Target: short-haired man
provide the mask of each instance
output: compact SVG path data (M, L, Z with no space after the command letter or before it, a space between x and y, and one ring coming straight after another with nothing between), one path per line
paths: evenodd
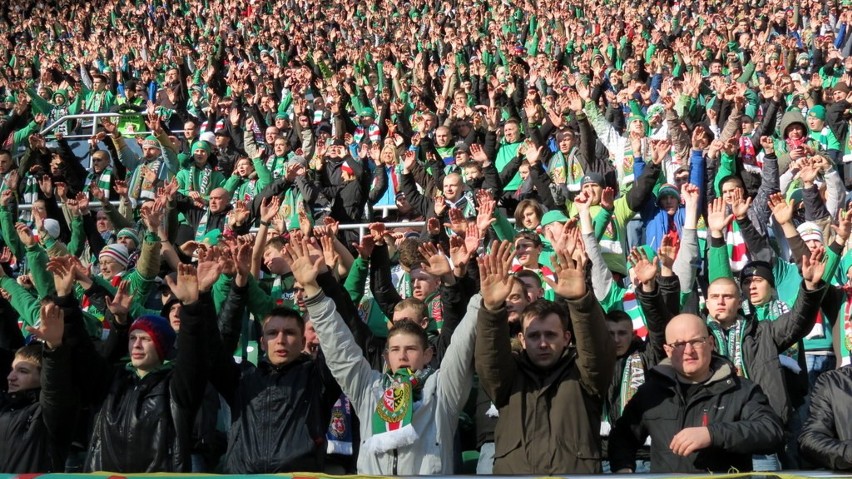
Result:
M585 268L587 258L581 244L574 252L557 251L559 262L553 265L558 282L547 280L558 296L566 300L567 310L560 304L541 299L529 305L522 314L521 354L512 353L506 301L513 287L506 270L499 273L504 276L498 280L482 279L483 304L477 325L476 368L481 382L499 413L495 434L495 460L493 470L494 474L551 474L600 472L600 422L603 400L611 379L615 360L614 344L606 328L601 307L586 287ZM575 346L569 347L573 339Z
M11 370L7 377L7 387L0 394L0 428L4 431L0 449L0 473L60 472L64 471L64 453L70 441L74 423L67 418L74 416L76 407L70 378L42 372L42 362L71 361L70 357L62 351L43 353L43 346L37 343L22 347L24 340L11 314L1 319L5 323L0 330L0 361L11 359ZM40 309L40 321L63 320L61 309L51 302L45 300ZM55 394L42 393L42 382L49 382ZM5 370L8 363L2 365Z

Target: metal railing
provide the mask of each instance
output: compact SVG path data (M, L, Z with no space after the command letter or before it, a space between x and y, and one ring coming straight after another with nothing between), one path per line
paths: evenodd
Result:
M51 132L58 126L68 121L77 119L86 120L92 120L91 125L82 125L77 129L81 130L85 128L91 127L91 134L84 133L63 135L63 137L70 140L81 139L89 139L97 133L97 129L100 125L99 118L127 118L144 116L144 113L120 113L106 112L104 113L93 113L66 115L54 121L43 128L40 132L43 135ZM135 131L134 134L139 135L146 135L154 133L148 129L141 131ZM171 132L183 134L183 130L175 130Z

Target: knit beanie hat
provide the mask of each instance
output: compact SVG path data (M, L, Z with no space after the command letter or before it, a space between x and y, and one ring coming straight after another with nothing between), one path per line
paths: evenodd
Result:
M196 141L192 146L191 151L193 154L196 150L200 149L204 151L209 154L211 151L211 144L206 141Z
M99 254L99 260L105 258L109 258L126 268L130 260L129 253L126 247L121 244L112 244L104 247Z
M797 228L802 240L806 242L811 240L815 240L819 242L823 242L823 235L822 230L815 222L806 221L799 225Z
M775 289L775 280L771 265L767 262L763 261L752 261L744 267L740 274L740 284L742 286L746 279L757 276L762 278L768 282Z
M132 324L129 331L141 330L149 334L152 340L160 360L163 361L167 358L174 346L176 334L167 319L161 316L153 315L143 315L136 319Z
M825 120L826 116L826 110L824 106L820 105L812 106L808 112L808 117L814 117L821 120Z
M675 196L680 201L680 193L675 185L668 183L664 183L666 184L661 185L656 196L661 199L665 196L670 195Z
M117 233L117 238L128 237L132 239L137 247L141 244L140 238L137 232L130 228L124 228Z
M142 145L143 148L151 148L162 149L160 144L156 137L152 135L149 135L143 140Z

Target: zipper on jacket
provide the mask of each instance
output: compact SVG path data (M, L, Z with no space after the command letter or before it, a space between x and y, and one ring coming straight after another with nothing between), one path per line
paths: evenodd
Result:
M398 449L394 449L393 453L392 474L394 476L398 475L398 470L397 472L398 466Z

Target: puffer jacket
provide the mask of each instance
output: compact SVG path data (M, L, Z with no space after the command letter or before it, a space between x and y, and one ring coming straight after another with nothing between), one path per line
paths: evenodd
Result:
M496 311L480 310L477 328L475 365L482 385L498 410L499 416L495 432L495 451L494 474L560 474L569 473L588 474L599 473L601 469L600 422L603 404L614 370L616 356L614 344L606 327L603 310L590 291L583 298L566 301L573 325L575 347L566 349L560 361L551 370L543 371L534 365L525 353L512 354L506 308Z
M76 404L69 376L56 376L55 369L42 367L42 383L48 385L47 390L34 389L12 393L0 392L0 473L64 472L65 454L75 423ZM53 351L45 351L42 364L59 361L66 362L70 361L67 348L60 347Z
M846 366L839 369L827 372L819 376L811 396L810 412L799 439L799 446L802 453L813 462L829 469L848 471L852 470L852 412L852 403L849 399L852 394L852 366Z
M192 446L192 426L203 395L207 377L206 350L203 338L204 319L215 316L210 294L203 294L195 303L184 305L181 311L181 330L177 340L177 356L174 362L165 362L160 369L152 371L142 377L128 364L114 366L97 353L83 327L81 318L69 324L66 316L66 329L63 344L72 348L73 361L79 365L72 370L83 372L74 375L74 383L79 389L89 391L86 396L95 412L89 449L83 468L87 471L143 472L189 472L191 468L189 453ZM72 296L58 298L57 303L64 307L76 303ZM72 367L66 363L51 365L66 374L71 375Z
M737 377L731 364L722 357L714 356L711 363L712 376L695 390L688 399L684 399L682 388L670 360L665 359L647 375L646 381L628 404L622 416L617 422L610 439L610 462L613 471L635 467L635 451L651 436L651 473L673 473L726 472L733 468L741 472L752 470L752 455L774 453L783 443L783 432L780 420L769 405L769 401L758 386L748 380ZM712 445L684 457L674 454L669 447L674 436L684 428L708 426Z

